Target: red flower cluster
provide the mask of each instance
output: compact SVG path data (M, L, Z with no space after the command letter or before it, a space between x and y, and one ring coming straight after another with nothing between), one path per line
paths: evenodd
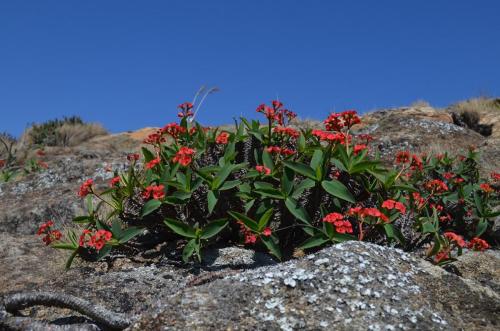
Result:
M443 178L444 178L448 180L452 179L455 175L454 173L450 172L446 172L444 173L443 174Z
M110 187L114 187L119 185L121 179L120 176L116 176L114 177L109 181L109 185Z
M389 218L379 210L376 208L363 208L359 206L357 207L350 208L347 214L351 216L357 215L359 217L371 217L378 218L384 222L388 222Z
M79 190L78 194L80 197L84 197L88 195L88 194L92 192L93 179L87 179L81 186Z
M270 175L271 171L270 169L262 165L257 165L255 168L259 173L267 175Z
M163 199L165 196L165 189L164 185L157 185L159 186L153 185L149 185L151 186L146 187L145 191L143 191L142 196L145 199L149 199L152 197L157 200Z
M156 158L146 163L145 166L146 169L151 169L155 167L159 164L160 164L160 160L161 161L159 157L156 157Z
M257 238L255 234L248 229L246 227L243 222L238 220L237 222L240 226L240 230L244 236L245 238L244 244L254 244L257 240Z
M130 163L131 162L139 160L140 157L138 153L131 153L127 155L127 159Z
M279 154L283 155L288 156L295 154L295 151L292 150L287 148L283 148L278 146L270 146L266 148L266 150L267 152L273 154Z
M417 170L417 169L421 171L423 170L423 163L420 157L414 154L412 156L410 167L411 170Z
M271 228L270 227L266 227L265 229L264 227L264 231L263 229L262 235L267 237L271 236L272 232Z
M192 113L193 104L189 102L186 102L181 104L177 107L182 111L178 113L178 117L181 118L186 117L190 117L194 115L193 111Z
M79 247L90 247L94 248L98 251L102 249L106 243L112 239L112 233L106 230L97 230L93 235L91 230L85 229L82 233L79 239Z
M272 122L272 123L276 122L281 126L285 124L285 117L289 122L297 116L294 112L288 110L283 108L283 104L275 99L272 103L272 107L262 104L257 107L256 111L264 114L266 118Z
M151 144L153 145L163 143L167 140L162 136L161 131L157 131L157 132L151 134L146 137L143 142L145 144Z
M367 145L363 144L359 144L354 146L353 151L354 155L356 155L360 152L367 149Z
M316 130L312 130L312 135L316 136L317 137L322 141L335 142L343 144L345 144L346 136L345 134L340 132L338 133L333 133L328 131L318 130L314 129ZM351 140L351 136L347 136L348 138L348 142L352 141Z
M490 175L491 179L496 182L499 181L500 181L500 173L494 172L493 171Z
M490 246L485 240L476 237L472 239L467 246L470 249L477 251L483 251L491 247Z
M337 233L342 233L340 234L349 233L353 233L352 225L349 221L345 220L343 215L339 213L334 212L327 215L323 218L323 222L325 222L333 224Z
M222 132L216 137L215 142L218 144L227 144L230 136L228 132Z
M408 151L401 151L396 154L395 164L402 164L409 163L411 155L410 154Z
M404 214L406 212L406 208L404 204L400 202L389 199L387 200L386 200L382 203L382 207L387 209L390 210L394 209L398 210L401 214Z
M37 235L45 235L42 239L45 244L48 245L55 241L59 240L62 236L62 233L58 230L53 230L49 229L54 225L54 221L49 220L48 221L40 226L37 232Z
M290 137L291 138L295 139L299 137L300 135L298 131L290 127L288 127L276 126L273 131L278 134L281 135L285 135Z
M490 185L486 183L482 183L481 185L480 183L480 188L486 193L493 193L494 191L494 190Z
M193 155L195 152L195 150L184 146L180 148L180 149L176 154L172 160L173 163L179 163L183 166L188 166L192 161Z
M445 232L444 235L449 241L454 243L458 246L461 247L465 247L466 244L462 236L456 234L452 232Z
M183 127L174 122L169 124L168 124L165 126L160 130L162 134L167 134L174 138L174 139L178 139L178 137L182 134L186 133L186 129Z
M415 200L415 204L419 210L421 208L425 205L425 199L417 192L413 192L412 194L413 198Z
M340 131L344 127L350 129L353 125L361 123L361 121L357 114L356 110L348 110L341 113L331 113L328 117L324 122L326 130L331 131Z
M449 190L447 185L442 181L438 179L428 181L424 186L428 191L432 191L437 193L444 192Z

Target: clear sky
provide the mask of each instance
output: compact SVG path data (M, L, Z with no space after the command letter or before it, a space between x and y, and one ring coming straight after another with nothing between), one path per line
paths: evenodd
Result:
M231 122L231 117L243 114L254 117L256 105L278 97L290 108L304 117L323 118L329 111L355 108L362 112L376 108L406 105L418 99L424 99L437 106L444 106L456 101L479 95L500 96L500 0L357 1L272 0L180 1L39 0L25 1L6 0L0 3L0 130L19 135L29 122L38 122L67 115L81 115L85 120L102 122L112 133L148 126L159 126L175 120L177 104L190 99L201 85L216 86L221 90L207 99L199 118L205 124L213 125Z

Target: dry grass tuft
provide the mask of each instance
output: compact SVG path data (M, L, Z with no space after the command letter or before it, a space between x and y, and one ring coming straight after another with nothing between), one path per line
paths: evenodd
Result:
M448 111L452 114L453 120L456 125L467 127L479 133L484 136L491 136L493 132L493 125L500 125L499 121L500 113L500 99L481 97L477 98L474 98L457 103L448 107Z

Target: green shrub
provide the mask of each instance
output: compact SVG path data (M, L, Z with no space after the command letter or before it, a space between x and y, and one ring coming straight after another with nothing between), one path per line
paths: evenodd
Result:
M477 174L477 152L469 151L467 156L453 158L447 155L423 156L402 152L396 155L394 167L386 169L378 159L369 158L371 136L352 134L351 127L361 121L354 110L330 114L324 122L326 129L293 129L290 125L296 114L285 109L280 102L274 100L271 106L261 105L256 109L266 117L266 124L241 118L233 132L204 128L194 120L191 103L180 104L180 123L170 123L145 139L141 164L136 164L140 157L137 153L129 155L130 166L127 172L115 174L107 191L96 192L92 178L83 183L78 194L87 200L88 213L73 220L84 228L62 233L46 223L38 230L47 245L72 251L68 267L75 256L96 261L131 240L147 242L151 234L163 236L164 240L182 240L184 244L182 256L186 262L194 256L201 260L203 247L213 244L226 245L241 241L258 249L266 249L278 259L288 259L297 251L309 250L349 240L364 240L413 250L429 244L428 257L439 264L450 262L466 246L480 251L490 246L482 237L492 241L492 219L500 214L492 210L499 200L499 192ZM97 211L106 204L112 211L103 216ZM491 181L499 181L500 174L494 173Z

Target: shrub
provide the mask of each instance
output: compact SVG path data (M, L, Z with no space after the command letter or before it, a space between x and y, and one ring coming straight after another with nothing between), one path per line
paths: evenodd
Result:
M483 117L487 117L492 114L494 115L500 113L500 99L491 99L483 97L475 98L460 102L449 107L454 123L459 126L466 127L479 133L484 136L490 136L492 133L493 124L488 124L480 123Z
M47 245L72 251L68 264L77 256L92 260L101 259L112 250L129 245L129 241L145 244L158 237L165 241L180 240L184 242L182 257L187 262L194 256L201 261L202 247L213 244L226 245L240 241L257 249L266 249L278 259L290 258L294 253L348 240L362 240L398 246L411 251L429 244L428 257L440 265L451 261L465 246L481 251L489 246L481 237L491 240L492 218L500 214L491 209L498 204L499 194L493 187L500 179L500 174L493 174L490 183L479 178L477 167L477 153L471 150L463 157L414 155L404 151L397 154L393 168L385 168L378 159L368 157L371 137L367 135L352 135L351 127L361 121L354 110L330 114L324 122L325 129L305 129L298 131L290 126L296 115L285 108L281 102L273 100L272 105L260 105L256 110L266 118L266 124L241 118L232 133L204 127L195 121L190 103L180 104L180 123L170 123L146 138L142 153L129 155L130 168L124 173L116 173L107 190L98 193L91 178L83 183L78 194L87 201L88 214L73 219L84 228L63 233L52 229L53 223L43 225L39 232ZM112 210L106 215L101 215L98 211L105 204Z
M33 124L32 127L27 130L22 139L24 143L30 146L74 146L93 137L106 134L106 130L99 124L93 123L84 123L80 117L76 116L62 118L60 119L50 120L41 124Z

